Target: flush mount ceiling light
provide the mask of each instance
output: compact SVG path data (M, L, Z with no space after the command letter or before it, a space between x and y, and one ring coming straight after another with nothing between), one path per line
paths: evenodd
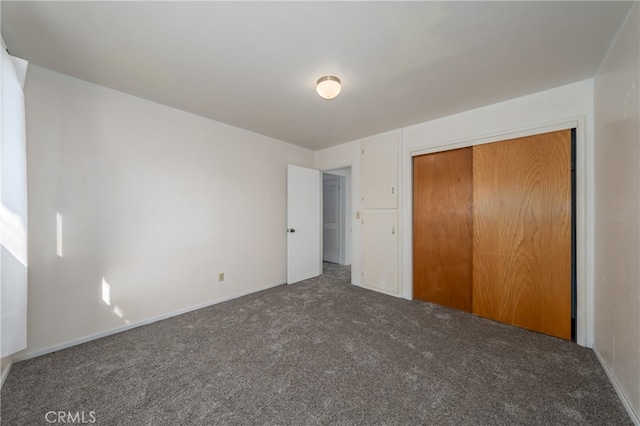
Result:
M321 77L317 82L316 92L323 98L329 100L334 98L340 94L341 90L341 82L339 78L331 75Z

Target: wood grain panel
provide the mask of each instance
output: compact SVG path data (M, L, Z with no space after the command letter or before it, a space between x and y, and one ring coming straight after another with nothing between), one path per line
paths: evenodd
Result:
M472 307L472 186L472 148L465 148L414 157L414 190L413 265L414 298L470 312Z
M473 147L473 201L474 205L473 224L473 314L567 339L571 339L571 131L567 130L477 146Z

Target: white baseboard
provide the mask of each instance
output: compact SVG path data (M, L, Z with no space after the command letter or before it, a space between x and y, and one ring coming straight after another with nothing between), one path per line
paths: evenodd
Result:
M352 283L352 285L368 290L373 291L397 298L403 298L402 294L392 292L374 287L369 286L359 283Z
M2 388L12 366L13 362L13 360L11 359L6 367L2 370L0 380L0 389Z
M18 362L61 350L97 339L115 334L162 320L189 312L204 308L247 295L265 290L285 284L284 282L278 282L250 290L217 299L201 304L185 308L165 314L142 320L101 332L85 336L45 348L17 355L12 362ZM3 374L3 382L4 380L4 372Z
M631 405L614 377L611 373L607 365L594 344L592 348L596 356L603 368L614 388L630 417L632 421L636 426L640 426L640 416L636 413Z

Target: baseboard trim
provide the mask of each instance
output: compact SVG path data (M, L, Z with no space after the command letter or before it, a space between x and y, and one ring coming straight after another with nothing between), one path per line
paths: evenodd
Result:
M390 296L398 298L403 298L402 294L392 292L374 287L373 287L358 283L352 283L352 285L368 290L376 292Z
M640 416L636 413L631 405L620 387L602 357L594 343L592 349L614 388L622 403L630 417L632 421L636 426L640 426Z
M284 282L279 282L216 299L211 301L181 309L157 316L142 320L101 332L85 336L41 349L35 351L17 355L12 362L17 362L26 360L81 344L146 325L159 321L207 307L228 301L237 298L262 291L285 284Z
M0 383L0 389L2 388L8 375L14 361L15 360L11 359L5 369L1 372Z

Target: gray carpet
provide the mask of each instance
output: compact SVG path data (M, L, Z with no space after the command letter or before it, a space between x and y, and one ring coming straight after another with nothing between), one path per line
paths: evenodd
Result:
M95 412L96 425L316 425L419 425L530 425L557 424L627 425L632 424L592 351L562 340L511 327L427 303L397 299L349 285L349 269L325 263L325 275L295 285L278 287L13 365L2 391L2 425L46 425L45 413L51 410Z

